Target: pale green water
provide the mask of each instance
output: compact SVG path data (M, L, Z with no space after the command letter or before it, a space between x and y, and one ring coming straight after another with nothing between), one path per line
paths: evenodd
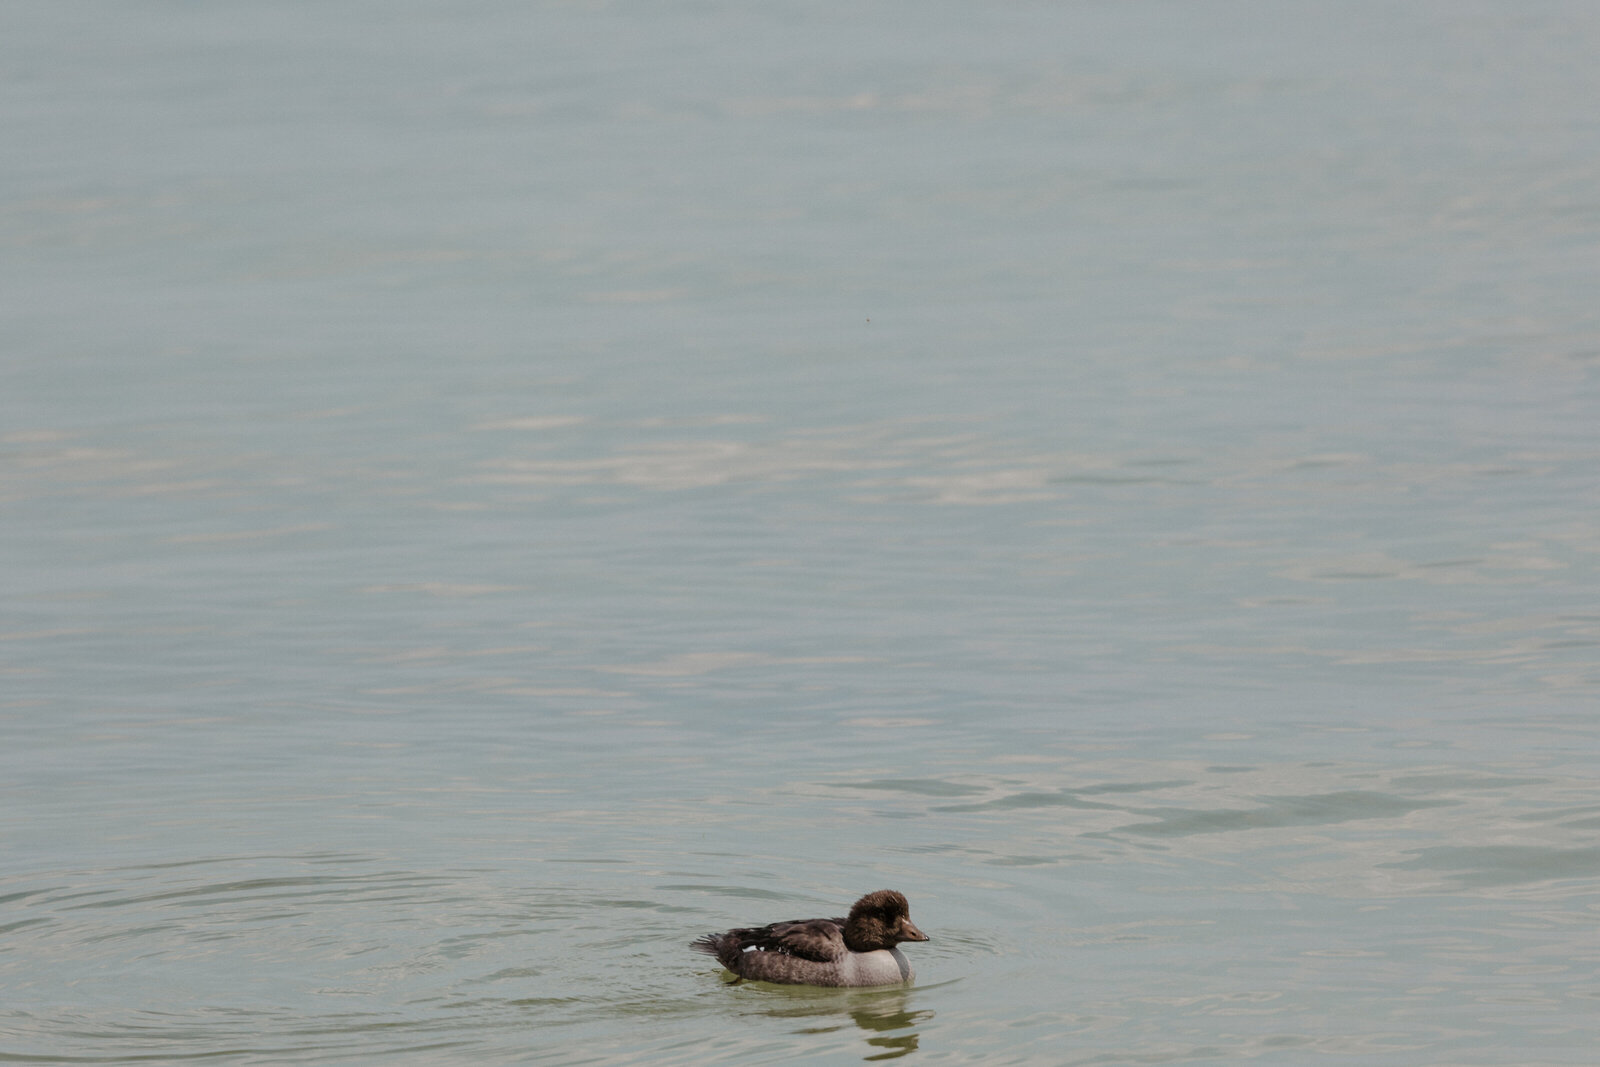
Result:
M6 293L0 401L0 1058L11 1062L430 1063L1132 1063L1591 1064L1600 1002L1600 303L1600 14L1591 4L529 5L12 4L0 40L0 292ZM931 943L912 946L914 989L846 992L727 986L686 943L711 929L837 912L879 886L903 889Z

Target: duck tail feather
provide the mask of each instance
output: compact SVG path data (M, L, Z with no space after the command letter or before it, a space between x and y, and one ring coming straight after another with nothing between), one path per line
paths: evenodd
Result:
M707 934L690 943L691 948L715 957L730 970L734 969L733 964L740 956L740 946L737 939L727 934Z

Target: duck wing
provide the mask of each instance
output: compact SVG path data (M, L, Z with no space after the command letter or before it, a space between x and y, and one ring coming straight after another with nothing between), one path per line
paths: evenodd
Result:
M729 931L738 937L741 948L753 948L768 952L776 952L821 963L829 963L843 958L848 951L843 936L845 918L797 920L771 924L767 927Z
M782 968L793 969L803 961L812 964L830 964L844 958L849 953L843 937L844 918L788 921L755 928L736 928L723 933L704 936L691 943L692 948L714 956L729 970L743 977L756 977L776 964Z

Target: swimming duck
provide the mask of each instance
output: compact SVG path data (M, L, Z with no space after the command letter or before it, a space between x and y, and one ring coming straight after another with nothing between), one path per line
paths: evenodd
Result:
M910 982L915 975L908 961L896 946L901 942L930 940L910 920L907 899L897 890L881 890L864 895L853 905L847 917L780 922L757 928L739 928L698 938L690 947L716 957L726 969L744 979L789 984L840 987L874 986Z

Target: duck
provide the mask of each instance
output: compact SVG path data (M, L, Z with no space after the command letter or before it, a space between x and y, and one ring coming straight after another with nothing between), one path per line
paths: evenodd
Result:
M741 979L774 983L832 987L860 987L910 983L915 977L912 967L897 945L903 942L925 942L931 939L910 920L908 902L901 892L885 889L867 893L853 904L847 917L788 921L706 935L691 943L691 948L715 957L727 970Z

